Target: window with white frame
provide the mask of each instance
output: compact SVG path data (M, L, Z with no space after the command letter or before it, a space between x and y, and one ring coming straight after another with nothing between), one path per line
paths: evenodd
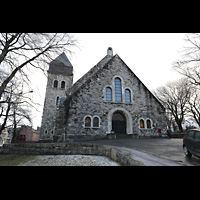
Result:
M152 127L152 120L151 119L147 119L146 122L147 129L151 129Z
M106 86L104 91L105 93L105 101L110 102L117 102L128 103L132 103L132 90L129 88L125 88L125 84L121 77L117 76L114 76L113 79L113 81L111 85Z
M85 128L90 128L91 126L91 121L92 121L90 116L86 116L88 117L85 117L84 124Z
M145 120L144 119L140 119L139 122L139 126L141 129L145 128Z
M151 119L150 118L144 119L145 118L140 118L138 122L139 124L139 128L142 129L152 129L153 127L152 123L153 125L153 123Z
M100 117L95 115L96 116L92 116L88 115L84 117L84 128L100 128L100 125L101 121Z

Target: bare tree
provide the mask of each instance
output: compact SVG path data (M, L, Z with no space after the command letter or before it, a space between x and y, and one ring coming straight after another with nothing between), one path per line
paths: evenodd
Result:
M2 129L6 127L6 123L9 121L13 123L15 127L26 118L31 124L30 108L34 107L34 103L31 98L26 94L31 92L32 90L29 85L31 85L29 78L29 74L27 69L36 68L43 71L45 73L49 62L59 54L65 52L72 53L71 48L77 45L77 41L72 34L62 33L0 33L0 122L3 122L3 126L1 126L0 133L1 135ZM28 87L29 88L28 92L24 92L24 86L26 83L26 91Z
M0 69L4 68L4 70L6 66L8 75L3 81L0 86L0 100L4 91L8 84L13 78L17 72L21 73L24 77L28 78L27 74L23 70L24 67L28 65L32 67L38 68L45 71L45 64L49 62L55 55L53 54L59 54L64 51L71 52L70 47L75 46L77 41L70 34L62 33L0 33Z
M31 124L32 123L31 116L31 110L34 106L35 103L31 100L33 99L28 96L28 93L30 93L33 91L24 92L23 89L24 84L22 80L15 78L13 78L9 83L6 88L4 92L0 101L0 109L1 107L0 117L2 124L0 131L0 135L2 133L3 129L10 125L14 126L14 132L16 129L18 124L19 126L22 122L22 124L26 121ZM8 123L10 124L8 126L7 122Z
M178 126L179 130L182 132L183 130L181 125L184 118L188 111L187 108L187 104L190 98L191 94L190 86L187 79L180 79L180 80L168 83L166 86L160 87L155 91L154 92L155 95L163 105L166 109L166 110L170 112Z
M186 77L187 77L191 84L195 85L196 86L200 89L200 46L200 34L196 33L189 33L191 34L186 34L186 39L185 39L188 45L188 46L183 48L181 52L181 56L179 60L175 61L173 64L173 69L174 69L178 72Z
M193 87L192 89L191 87L192 93L190 100L189 98L188 105L188 113L189 111L188 115L194 118L200 127L200 91L195 88L197 87Z

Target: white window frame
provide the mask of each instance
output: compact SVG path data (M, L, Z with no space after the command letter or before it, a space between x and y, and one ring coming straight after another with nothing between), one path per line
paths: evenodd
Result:
M138 128L142 130L146 129L146 120L143 118L139 118L138 121ZM140 125L140 120L143 120L144 122L144 128L141 128Z
M152 119L148 118L146 118L146 128L149 129L153 129L153 123ZM150 120L151 124L151 128L147 128L147 120Z
M87 115L83 117L83 128L89 129L87 128L92 128L96 129L101 127L101 119L98 115L90 116L92 115ZM90 127L86 127L85 124L85 120L88 116L91 120L91 126ZM93 124L93 120L96 116L97 117L99 121L99 126L98 127L94 127Z
M100 128L101 126L101 120L99 116L95 115L92 117L92 128ZM98 127L94 127L93 124L93 120L95 117L98 118L99 122Z

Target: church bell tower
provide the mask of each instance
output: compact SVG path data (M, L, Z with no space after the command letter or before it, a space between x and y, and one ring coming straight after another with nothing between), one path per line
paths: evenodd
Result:
M69 60L65 54L64 52L60 55L49 64L48 76L47 81L46 92L43 111L41 127L40 132L40 140L53 140L53 136L55 132L56 110L59 105L61 97L66 97L65 91L70 87L72 86L73 82L73 67Z

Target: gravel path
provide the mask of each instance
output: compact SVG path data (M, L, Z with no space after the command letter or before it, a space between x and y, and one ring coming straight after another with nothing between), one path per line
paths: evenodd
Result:
M109 158L102 156L95 156L77 155L46 155L42 156L35 156L33 160L23 163L17 166L120 166L120 164L109 159Z

